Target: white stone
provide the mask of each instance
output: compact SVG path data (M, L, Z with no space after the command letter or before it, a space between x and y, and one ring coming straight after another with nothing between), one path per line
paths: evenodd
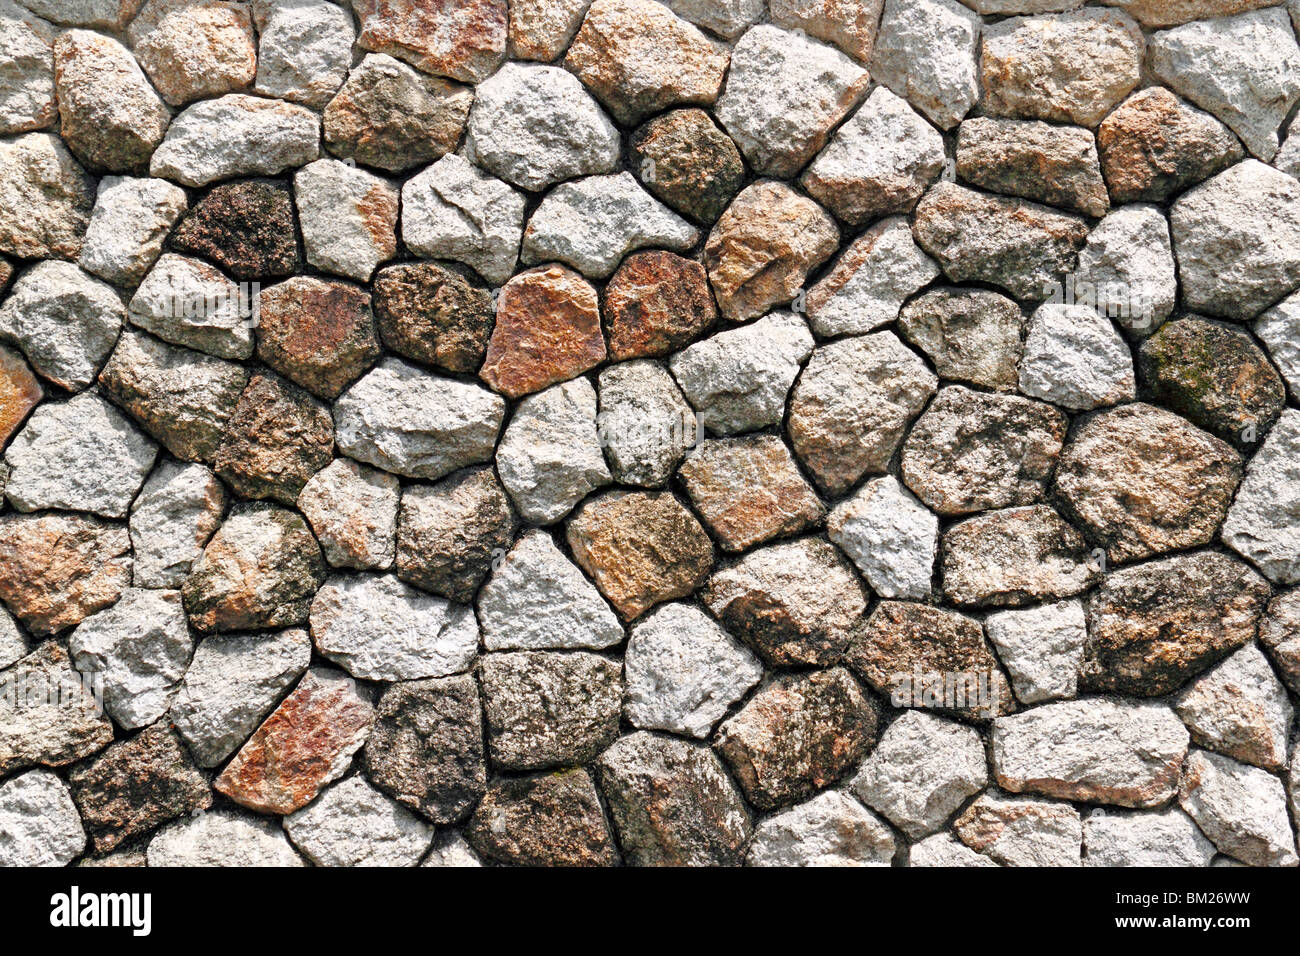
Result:
M1271 770L1281 770L1286 766L1288 741L1294 713L1285 689L1259 647L1252 643L1240 649L1195 680L1180 693L1174 705L1198 745L1241 761Z
M0 139L0 252L25 258L76 258L80 253L83 238L94 202L95 183L56 134L43 132L33 132L9 139Z
M1162 811L1147 813L1117 813L1095 809L1083 819L1085 855L1084 865L1094 867L1206 867L1216 854L1214 846L1200 831L1193 820L1176 807Z
M1082 825L1079 812L1067 803L989 792L978 797L956 821L955 830L959 838L969 847L1006 866L1080 866L1082 850Z
M244 867L297 867L306 865L289 843L282 829L271 820L235 810L224 809L205 812L177 821L158 832L149 843L147 850L148 865L152 867L224 867L233 869Z
M1293 400L1300 403L1300 293L1295 293L1260 315L1254 326L1255 333L1265 344L1272 359L1285 380Z
M850 866L890 866L895 852L895 839L886 825L850 797L838 791L828 791L766 819L756 827L746 860L748 866L805 867Z
M1023 394L1048 401L1072 411L1083 411L1120 403L1135 398L1136 385L1132 354L1111 320L1100 315L1088 305L1047 303L1039 307L1030 319L1019 371L1020 390Z
M372 787L358 774L329 788L309 806L286 817L284 823L286 833L296 846L313 862L321 866L415 866L432 841L435 828Z
M180 188L162 179L106 176L100 181L96 201L83 242L80 264L85 270L117 285L133 286L141 281L158 259L170 230L188 207L187 194Z
M419 866L424 867L478 868L484 865L482 861L468 844L462 835L453 831L445 831L436 835L428 855Z
M985 631L1007 671L1016 697L1026 705L1050 700L1074 698L1077 693L1078 669L1082 661L1087 629L1082 603L1078 600L1066 600L1027 608L1006 610L990 614L985 621Z
M1168 224L1159 208L1148 204L1132 204L1113 210L1092 230L1078 258L1078 265L1074 276L1076 301L1083 299L1087 289L1081 284L1089 283L1095 296L1096 309L1126 329L1142 335L1152 332L1169 317L1175 307L1178 291L1176 270Z
M0 123L0 135L9 135L50 127L58 115L55 93L52 45L57 31L49 22L19 6L11 0L0 0Z
M976 52L982 23L975 13L952 0L887 0L877 35L870 70L873 78L904 98L944 130L954 127L978 100L979 92Z
M225 493L222 485L210 469L198 463L173 462L169 460L161 463L150 476L131 507L129 527L133 551L133 582L137 588L175 588L182 584L208 540L220 524L225 504Z
M853 560L872 588L881 597L923 600L929 597L938 540L938 518L892 476L869 480L853 497L837 505L829 516L827 528L829 538Z
M938 833L912 845L909 852L908 865L912 867L995 867L999 865L988 857L969 848L957 840L950 833Z
M50 770L36 769L12 778L0 785L0 867L41 867L64 866L81 853L87 842L80 818L66 784Z
M1224 543L1252 562L1273 582L1283 584L1300 583L1300 410L1285 409L1259 450L1246 466L1245 474L1223 524L1221 533Z
M296 503L311 526L326 559L332 566L383 570L390 567L395 559L397 518L401 483L393 476L342 458L338 458L307 481Z
M765 13L765 0L663 0L675 13L692 23L727 39L734 39Z
M1254 866L1296 866L1299 861L1296 850L1296 840L1288 819L1286 792L1278 778L1261 769L1243 764L1224 756L1203 751L1195 751L1188 757L1179 791L1179 802L1220 852Z
M258 59L255 89L261 94L301 103L315 109L322 109L346 79L351 62L351 51L355 33L351 15L343 8L326 0L255 0L253 12L259 35Z
M27 644L11 614L0 606L0 669L6 668L28 654Z
M399 208L399 193L394 183L334 159L321 159L299 170L294 177L294 193L307 261L318 269L362 281L369 280L376 267L397 254L396 230Z
M661 487L667 483L681 459L687 444L695 440L694 414L667 370L659 363L644 360L617 364L603 369L599 375L599 409L597 420L599 436L615 482L646 487Z
M166 341L227 359L250 358L254 349L254 329L246 305L252 299L219 270L205 262L167 252L157 262L136 291L130 302L128 315L132 323Z

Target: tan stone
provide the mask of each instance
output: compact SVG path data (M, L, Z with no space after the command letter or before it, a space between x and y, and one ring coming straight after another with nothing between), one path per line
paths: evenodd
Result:
M479 82L494 71L506 52L507 24L507 0L353 0L353 7L362 25L358 43L363 49L389 54L410 63L422 71L464 81Z
M561 55L577 31L591 0L513 0L509 4L509 41L511 54L514 58L551 62Z
M0 447L4 446L25 418L41 399L44 393L39 381L19 352L0 345Z
M132 23L128 32L135 55L164 99L173 106L246 88L254 81L256 73L256 49L254 32L248 5L218 0L149 0Z
M834 45L864 64L870 59L885 0L769 0L769 8L772 21L784 27L803 30L807 35Z

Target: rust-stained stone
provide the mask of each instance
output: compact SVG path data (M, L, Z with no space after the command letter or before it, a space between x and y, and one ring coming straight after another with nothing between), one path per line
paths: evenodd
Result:
M328 409L301 389L275 376L254 374L241 396L229 421L226 438L214 457L214 470L239 494L249 498L270 498L292 506L308 480L331 461L333 446L333 423Z
M836 782L859 764L877 741L880 715L878 702L861 688L847 669L837 667L829 670L779 677L764 687L736 714L722 724L715 747L727 763L751 803L765 811L794 803Z
M61 645L54 641L46 641L35 651L0 673L0 776L31 765L62 766L99 751L113 740L113 726L97 703Z
M249 5L215 0L149 0L132 22L128 32L134 54L163 98L174 107L197 99L216 96L251 86L256 74L256 42Z
M92 517L57 512L35 515L5 515L0 518L0 598L35 636L55 634L81 622L85 617L114 603L131 580L130 538L125 525L108 523Z
M320 397L334 399L378 359L380 352L369 292L351 284L308 276L297 276L261 292L259 299L260 320L257 331L257 356L271 368Z
M935 708L974 719L986 719L1015 710L1010 686L984 636L980 622L955 611L909 602L882 601L856 630L844 661L877 691L888 696L894 706Z
M496 322L479 377L507 397L516 398L572 378L602 362L607 354L601 326L597 292L581 275L563 266L552 264L520 272L502 287L498 296Z
M739 149L704 110L689 108L670 112L652 119L636 130L629 141L632 167L642 185L672 208L704 225L713 224L740 189L744 179L744 165Z
M43 397L44 392L36 376L31 370L20 353L7 347L0 346L0 447L4 446L28 414Z
M211 789L206 776L196 767L176 734L165 721L160 721L128 741L113 745L93 760L74 769L69 778L73 798L97 853L109 852L120 844L181 816L207 809L212 803Z
M473 279L470 270L447 263L422 262L397 265L382 269L375 277L373 306L380 336L385 346L402 356L453 372L472 374L482 365L493 328L495 312L491 291Z
M721 312L728 318L740 322L764 314L773 307L795 299L810 272L831 256L838 248L839 232L831 216L814 202L781 183L765 179L750 186L740 193L719 219L705 245L704 260Z
M1130 0L1123 5L1124 10L1144 25L1150 27L1165 27L1178 25L1194 20L1205 20L1227 16L1274 5L1275 0Z
M604 300L605 320L609 335L609 354L615 360L664 356L688 344L703 334L716 321L717 313L709 288L705 268L698 263L670 252L657 250L632 254L626 259L606 286Z
M669 492L611 492L587 501L568 522L567 539L577 562L594 580L598 588L625 620L632 620L659 602L690 595L707 577L713 566L713 550L709 537L691 513Z
M466 827L466 836L472 846L484 857L499 863L524 866L609 866L618 863L618 854L593 783L587 770L581 768L520 778L499 779L492 784Z
M273 180L249 180L216 186L191 208L174 232L171 242L176 249L206 257L219 265L237 279L248 280L292 275L301 265L297 244L297 231L290 188L285 182Z
M684 461L679 472L693 504L724 550L740 551L773 538L794 534L821 520L826 510L810 484L804 479L786 445L777 436L759 435L705 441Z
M309 670L294 690L263 723L215 781L215 788L241 805L262 813L289 814L309 804L325 785L339 778L347 769L354 754L364 745L371 729L375 709L359 694L354 681L339 671L320 667Z
M398 57L425 72L469 82L479 82L492 73L505 55L507 34L507 0L353 0L353 7L360 21L361 31L357 41L361 48Z

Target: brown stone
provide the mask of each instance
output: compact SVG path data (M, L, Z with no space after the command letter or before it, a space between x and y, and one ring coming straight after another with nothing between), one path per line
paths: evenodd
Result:
M1079 676L1082 690L1143 696L1164 696L1254 638L1257 622L1271 593L1265 581L1246 565L1218 553L1204 552L1168 558L1111 572L1087 601L1088 637Z
M1109 199L1099 164L1096 145L1091 131L1080 127L1058 126L1039 121L1023 121L979 117L965 120L959 128L956 154L957 174L964 180L978 187L1073 210L1097 217L1104 215L1109 207Z
M838 781L859 764L877 741L880 715L878 704L843 667L777 678L761 689L737 714L722 723L715 746L752 804L764 811L797 802Z
M630 141L632 167L641 183L658 198L679 212L706 226L715 222L742 186L746 172L739 149L703 110L689 108L670 112L650 120L634 132Z
M865 65L870 59L885 0L769 0L769 8L772 21L785 28L801 30L809 36L836 46Z
M158 722L128 741L111 746L92 761L75 768L69 776L73 798L97 853L109 852L120 844L181 816L207 809L213 803L208 779L195 765L176 734L165 722Z
M513 0L509 4L509 43L512 56L519 59L549 62L560 56L577 31L591 0Z
M5 515L0 518L0 598L35 636L52 635L80 623L83 618L116 602L131 578L130 540L126 527L86 516L63 513L50 513L35 515Z
M619 361L637 358L664 356L685 346L709 329L717 316L705 269L698 263L666 251L646 251L628 256L605 288L604 306L610 356Z
M292 692L262 724L214 782L215 788L241 805L262 813L289 814L309 804L324 786L341 776L370 733L374 709L356 690L355 682L339 671L315 667L306 673Z
M494 781L466 827L466 836L474 849L488 859L505 864L523 866L609 866L618 863L618 854L591 777L584 768L555 773Z
M669 492L611 492L586 501L568 522L567 539L576 560L625 620L632 620L659 602L690 595L707 577L713 566L713 551L709 537L691 513Z
M579 273L558 264L529 269L515 276L499 291L495 324L480 377L499 392L513 399L575 377L606 359L606 348L600 325L600 312L596 290Z
M100 750L113 740L113 727L80 674L74 669L66 650L56 641L46 641L35 651L0 673L0 776L33 765L63 766Z
M42 386L20 353L7 347L0 346L0 448L5 445L29 413L45 395Z
M1278 595L1272 600L1259 624L1259 638L1283 681L1292 692L1300 695L1300 587Z
M740 551L773 538L795 534L824 518L825 509L812 487L802 476L789 450L778 436L757 435L705 441L684 461L679 472L693 505L724 550Z
M271 180L250 180L220 185L207 192L191 209L173 233L172 243L176 249L200 255L212 260L237 279L250 280L290 275L299 270L298 234L290 189L287 183Z
M131 23L128 33L134 54L163 98L173 106L246 88L255 80L257 58L256 43L249 7L218 0L149 0Z
M297 276L261 292L259 299L260 320L257 331L257 356L271 368L320 397L333 399L377 361L380 351L369 293L348 283L305 276Z
M1076 520L1093 540L1105 548L1110 561L1119 563L1208 543L1220 526L1242 474L1241 460L1229 445L1196 428L1174 413L1139 402L1097 414L1083 425L1066 446L1059 461L1055 483L1065 515Z
M765 314L774 306L794 300L810 272L830 257L838 246L839 232L832 218L820 206L781 183L765 179L750 186L740 193L719 219L705 245L704 260L721 312L731 320L742 321Z
M392 266L381 270L374 279L374 311L380 335L385 346L402 356L453 372L473 374L483 363L493 327L495 311L491 291L475 281L470 270L444 263L421 262Z
M1018 305L1007 297L987 290L950 287L942 287L926 292L904 305L899 315L899 329L905 339L926 353L941 378L967 382L1000 391L1015 391L1018 385L1018 364L1021 357L1025 318Z
M359 19L361 30L357 42L364 49L395 56L426 72L468 82L479 82L493 72L505 55L507 32L507 0L354 0L353 8Z

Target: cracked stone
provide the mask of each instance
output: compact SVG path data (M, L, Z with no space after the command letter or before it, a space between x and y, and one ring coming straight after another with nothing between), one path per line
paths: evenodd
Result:
M250 280L292 275L301 267L297 244L298 231L295 221L289 184L278 181L251 180L216 186L197 202L173 233L172 244L177 249L210 259L237 279Z
M989 615L985 620L986 634L1008 674L1017 699L1024 704L1040 703L1049 700L1074 698L1077 694L1079 669L1082 662L1087 635L1086 618L1080 600L1066 600L1025 608L1001 611Z
M166 252L155 264L131 298L128 315L131 323L172 344L195 349L223 359L243 359L251 356L254 349L254 332L250 318L251 308L246 293L208 263Z
M889 866L896 850L895 839L889 827L850 797L837 791L829 791L766 819L757 826L746 859L748 866L810 866Z
M360 776L354 776L327 789L315 802L285 818L284 829L289 838L310 860L320 866L415 866L430 844L434 828L375 789Z
M1109 199L1099 164L1097 149L1091 131L1074 126L1056 126L1037 120L1020 120L977 117L962 123L959 129L956 153L956 173L964 180L979 188L1024 198L1094 216L1103 216L1109 208Z
M1276 677L1266 657L1254 644L1248 644L1199 677L1179 694L1174 706L1198 745L1241 761L1270 770L1284 770L1287 760L1287 740L1294 713L1284 686Z
M158 259L169 232L188 206L186 194L178 187L161 179L106 176L100 181L95 205L85 235L79 264L87 271L119 286L134 286L140 282Z
M327 562L334 567L384 570L392 566L395 556L400 486L396 477L339 457L312 476L304 486L295 503L311 526Z
M892 475L866 482L854 496L836 506L827 523L828 536L857 566L875 593L884 598L928 599L931 592L931 581L937 548L939 519L915 498Z
M981 386L999 391L1011 391L1017 387L1025 319L1015 302L997 293L980 289L942 287L926 292L905 304L899 314L899 329L903 337L929 357L940 377Z
M981 27L980 17L954 0L886 0L870 64L872 77L909 102L942 129L949 129L958 123L980 97L976 53Z
M92 694L92 688L74 668L65 650L55 642L42 643L34 652L0 673L0 687L6 691L0 698L0 773L7 774L15 770L37 765L63 766L101 750L114 739L113 727Z
M404 357L453 372L473 375L483 363L495 319L495 308L490 290L476 282L468 270L454 265L422 262L397 265L380 270L375 278L373 307L379 335L386 347Z
M179 106L197 99L212 97L248 88L255 79L257 64L255 38L249 6L217 0L148 0L127 30L133 51L155 86L169 104Z
M631 165L638 173L641 183L657 198L678 212L703 225L714 223L742 186L744 179L744 164L736 144L715 124L709 114L699 109L680 109L652 119L633 133L629 144Z
M1252 866L1295 866L1297 862L1296 843L1288 822L1285 790L1277 778L1263 770L1242 764L1221 755L1197 751L1188 757L1179 794L1179 803L1221 852Z
M717 318L717 310L710 292L705 268L699 263L665 251L645 251L628 256L606 285L604 293L604 318L610 358L620 361L644 357L661 357L687 345L711 327Z
M254 16L259 36L256 91L264 95L282 98L318 109L324 108L347 77L355 33L350 14L340 6L325 0L260 0L254 6Z
M467 837L483 856L501 863L523 866L610 866L618 862L618 853L589 771L580 768L530 777L500 779L492 784L467 827Z
M49 133L30 133L0 142L0 252L25 258L78 258L95 199L95 181L87 174L57 136Z
M971 804L954 823L954 831L966 846L1006 866L1079 866L1081 862L1083 831L1080 813L1069 804L1035 799L1030 797L985 793Z
M1248 464L1244 479L1222 525L1223 542L1256 565L1270 580L1280 584L1293 584L1300 581L1300 412L1287 408L1270 432L1263 445Z
M367 282L379 264L395 256L397 248L396 230L399 211L399 192L392 182L333 159L321 159L299 170L294 177L294 194L301 226L307 262L320 270Z
M468 82L481 82L495 69L506 53L507 25L507 0L353 0L353 8L360 22L361 32L357 41L360 47L373 52L390 54L406 61L421 71Z
M1088 305L1062 305L1048 302L1039 307L1029 320L1019 374L1020 392L1050 402L1070 411L1087 411L1128 401L1136 396L1136 383L1132 354L1113 323Z

